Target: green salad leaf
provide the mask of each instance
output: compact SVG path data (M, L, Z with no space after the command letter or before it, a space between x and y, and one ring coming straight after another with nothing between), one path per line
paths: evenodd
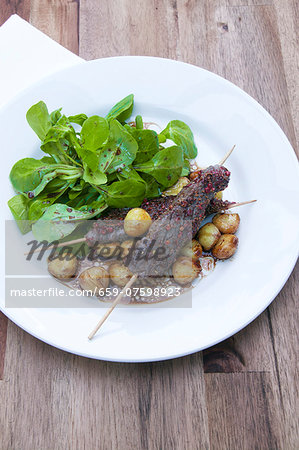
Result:
M107 140L109 135L109 129L108 122L103 118L99 116L94 115L85 120L82 126L81 132L81 136L82 144L84 148L90 151L95 151L102 147Z
M161 142L163 142L163 138L169 139L173 141L176 145L182 148L185 156L189 159L194 159L197 155L197 149L194 140L193 134L191 130L188 125L183 122L179 120L172 120L167 126L159 135L163 137Z
M180 176L187 176L190 171L190 159L195 157L197 153L192 132L184 122L173 119L160 134L147 128L141 115L137 115L134 121L126 123L133 111L134 97L132 93L113 106L105 117L97 115L88 116L84 113L67 116L62 113L62 108L55 109L51 114L43 100L30 107L26 115L28 123L41 141L40 148L46 155L40 159L24 158L15 163L9 175L11 183L17 194L9 200L8 205L22 232L26 233L31 229L37 239L50 241L67 237L83 220L99 217L106 208L138 207L145 198L159 197L165 189L173 185ZM165 148L162 144L171 139L176 145Z
M106 183L107 181L107 176L102 172L98 169L95 171L91 171L89 167L87 166L85 166L83 176L83 180L88 183L97 185L101 185Z
M100 205L100 202L97 209L81 210L77 210L63 204L58 203L50 206L39 220L32 225L32 231L35 238L40 241L46 240L51 242L62 239L66 236L72 233L83 220L89 219L94 217L107 208L107 206L103 201Z
M16 221L21 232L24 234L30 231L31 227L31 223L29 221L28 213L29 205L29 201L28 197L25 196L20 194L21 195L16 195L13 197L8 201L8 205L13 216Z
M18 161L13 167L10 173L10 180L15 190L20 193L27 194L29 198L34 198L41 192L42 192L46 185L55 178L58 177L62 180L74 181L82 175L82 169L77 167L61 164L47 164L33 158L25 158Z
M156 132L152 130L140 129L130 127L130 132L133 137L136 141L138 145L138 151L135 158L134 163L135 164L143 163L151 159L159 150L159 145L158 136Z
M36 133L40 140L43 140L48 132L52 125L51 118L48 111L46 104L42 101L40 101L29 109L26 115L26 118L28 123L35 133Z
M159 183L166 187L170 187L177 181L181 174L184 165L183 152L182 148L176 146L172 146L159 151L150 161L134 166L136 170L152 175Z
M137 181L133 179L127 179L129 180L114 182L109 186L105 188L104 193L104 197L108 206L116 208L131 207L135 207L139 206L144 198L146 190L144 183Z
M60 108L55 110L50 114L51 125L55 125L62 116L61 112L62 108Z
M83 114L79 114L72 116L68 116L68 118L69 122L78 124L78 125L82 126L85 121L88 118L87 115L82 113Z
M109 146L112 151L114 156L106 171L110 173L116 172L121 169L129 166L134 160L136 156L138 150L138 146L136 141L126 129L116 120L112 119L110 122Z
M135 95L131 94L126 97L114 105L108 113L106 117L107 121L108 120L112 118L116 119L120 122L123 122L128 119L131 115L133 110L134 100L134 96Z

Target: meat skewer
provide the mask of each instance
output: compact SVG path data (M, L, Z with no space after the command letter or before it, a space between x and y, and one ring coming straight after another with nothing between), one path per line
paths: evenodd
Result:
M230 173L227 169L221 166L211 166L201 172L197 178L183 189L175 198L173 202L157 221L153 222L147 235L140 240L141 255L134 255L128 265L129 269L134 273L132 277L123 289L107 312L88 337L91 340L109 315L120 301L125 293L128 286L135 282L138 276L145 277L154 275L159 276L164 273L173 263L188 239L191 239L192 235L196 233L205 215L206 210L215 193L224 190L227 186L229 181ZM144 258L141 262L140 256L144 256L148 248L149 242L155 242L151 250L169 246L170 253L168 253L167 258L157 260Z
M91 247L97 244L115 242L120 242L129 239L125 232L122 223L129 209L130 208L123 208L121 209L111 209L108 214L100 219L99 222L95 222L93 227L84 237L49 246L47 250L55 249L86 242ZM175 197L173 195L168 197L158 198L154 198L150 200L145 200L140 207L147 211L151 217L152 220L157 220L163 212L173 201ZM256 202L256 200L253 200L241 202L233 202L226 200L221 200L213 197L206 210L205 217L214 214L222 212L226 210ZM110 220L109 225L107 225L106 232L102 232L105 230L102 220ZM33 251L26 252L25 255L33 254L39 252L41 248L38 248ZM115 220L117 216L119 220Z

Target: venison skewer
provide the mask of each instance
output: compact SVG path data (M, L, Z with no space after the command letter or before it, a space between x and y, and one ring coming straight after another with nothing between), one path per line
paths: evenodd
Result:
M134 273L132 277L103 317L87 338L92 339L106 319L121 300L125 294L127 287L132 285L132 280L136 281L137 277L160 276L166 272L171 266L179 253L186 243L196 233L199 228L201 223L205 216L206 210L211 200L217 192L224 190L227 186L229 181L230 173L227 169L221 166L211 166L200 172L198 177L183 189L175 198L173 202L165 211L157 221L153 222L146 236L141 239L139 247L142 250L134 253L128 264L129 269ZM151 242L155 244L151 247L151 253L160 248L168 248L168 252L167 257L161 260L144 258L142 261L141 257L145 255Z
M129 209L130 208L124 208L120 209L112 209L97 222L94 223L93 226L85 236L85 237L72 240L49 246L46 250L50 250L54 248L60 248L76 244L85 242L91 247L97 244L115 242L120 242L128 239L123 227L123 222ZM170 196L168 197L162 197L145 200L140 207L148 212L152 220L157 220L161 215L172 203L176 196ZM253 200L241 202L233 202L226 200L221 200L214 197L210 202L206 210L205 217L237 207L256 202L256 200ZM26 252L25 255L36 253L40 251L40 247L31 252ZM107 227L103 226L103 220L111 221Z

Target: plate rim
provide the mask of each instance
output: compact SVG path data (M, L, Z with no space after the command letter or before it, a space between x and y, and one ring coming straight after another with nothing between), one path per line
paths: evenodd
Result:
M71 66L57 71L40 79L38 82L32 84L19 92L8 101L0 106L0 113L11 105L17 102L19 98L25 97L27 92L31 92L34 86L39 86L50 81L61 74L69 72L82 65L87 66L95 65L107 60L134 60L132 59L160 60L164 63L169 63L187 66L206 73L232 88L257 108L274 127L289 148L288 156L292 157L297 168L297 172L299 175L299 165L296 153L284 131L266 109L256 100L245 91L230 81L215 73L201 67L181 61L165 58L149 56L118 56L102 58L89 61L79 61ZM299 255L299 241L298 244L298 249L295 248L291 258L289 258L288 270L282 280L281 284L257 312L256 312L244 323L225 336L205 346L200 346L197 348L193 348L181 353L171 354L166 357L129 359L123 358L112 358L104 357L94 354L89 354L64 347L53 342L49 339L40 337L38 334L31 331L17 320L13 319L8 308L0 306L0 310L11 320L18 326L36 338L47 344L64 351L73 354L93 359L102 360L113 362L126 362L133 363L152 362L173 359L189 355L213 346L227 339L249 325L253 321L270 305L284 287L294 268Z

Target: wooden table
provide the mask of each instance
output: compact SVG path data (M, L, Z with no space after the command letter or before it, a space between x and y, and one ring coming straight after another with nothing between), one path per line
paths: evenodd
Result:
M143 364L121 364L90 360L65 353L36 340L0 315L0 449L106 449L213 449L217 450L270 449L299 449L298 414L295 407L298 402L298 379L296 375L296 351L298 347L298 265L286 285L271 306L247 328L230 339L206 351L172 361ZM298 27L299 13L297 0L50 0L0 0L0 21L4 22L12 13L17 13L69 49L87 59L118 55L151 55L177 59L206 68L223 76L242 88L259 101L281 125L294 147L298 148L299 130Z

